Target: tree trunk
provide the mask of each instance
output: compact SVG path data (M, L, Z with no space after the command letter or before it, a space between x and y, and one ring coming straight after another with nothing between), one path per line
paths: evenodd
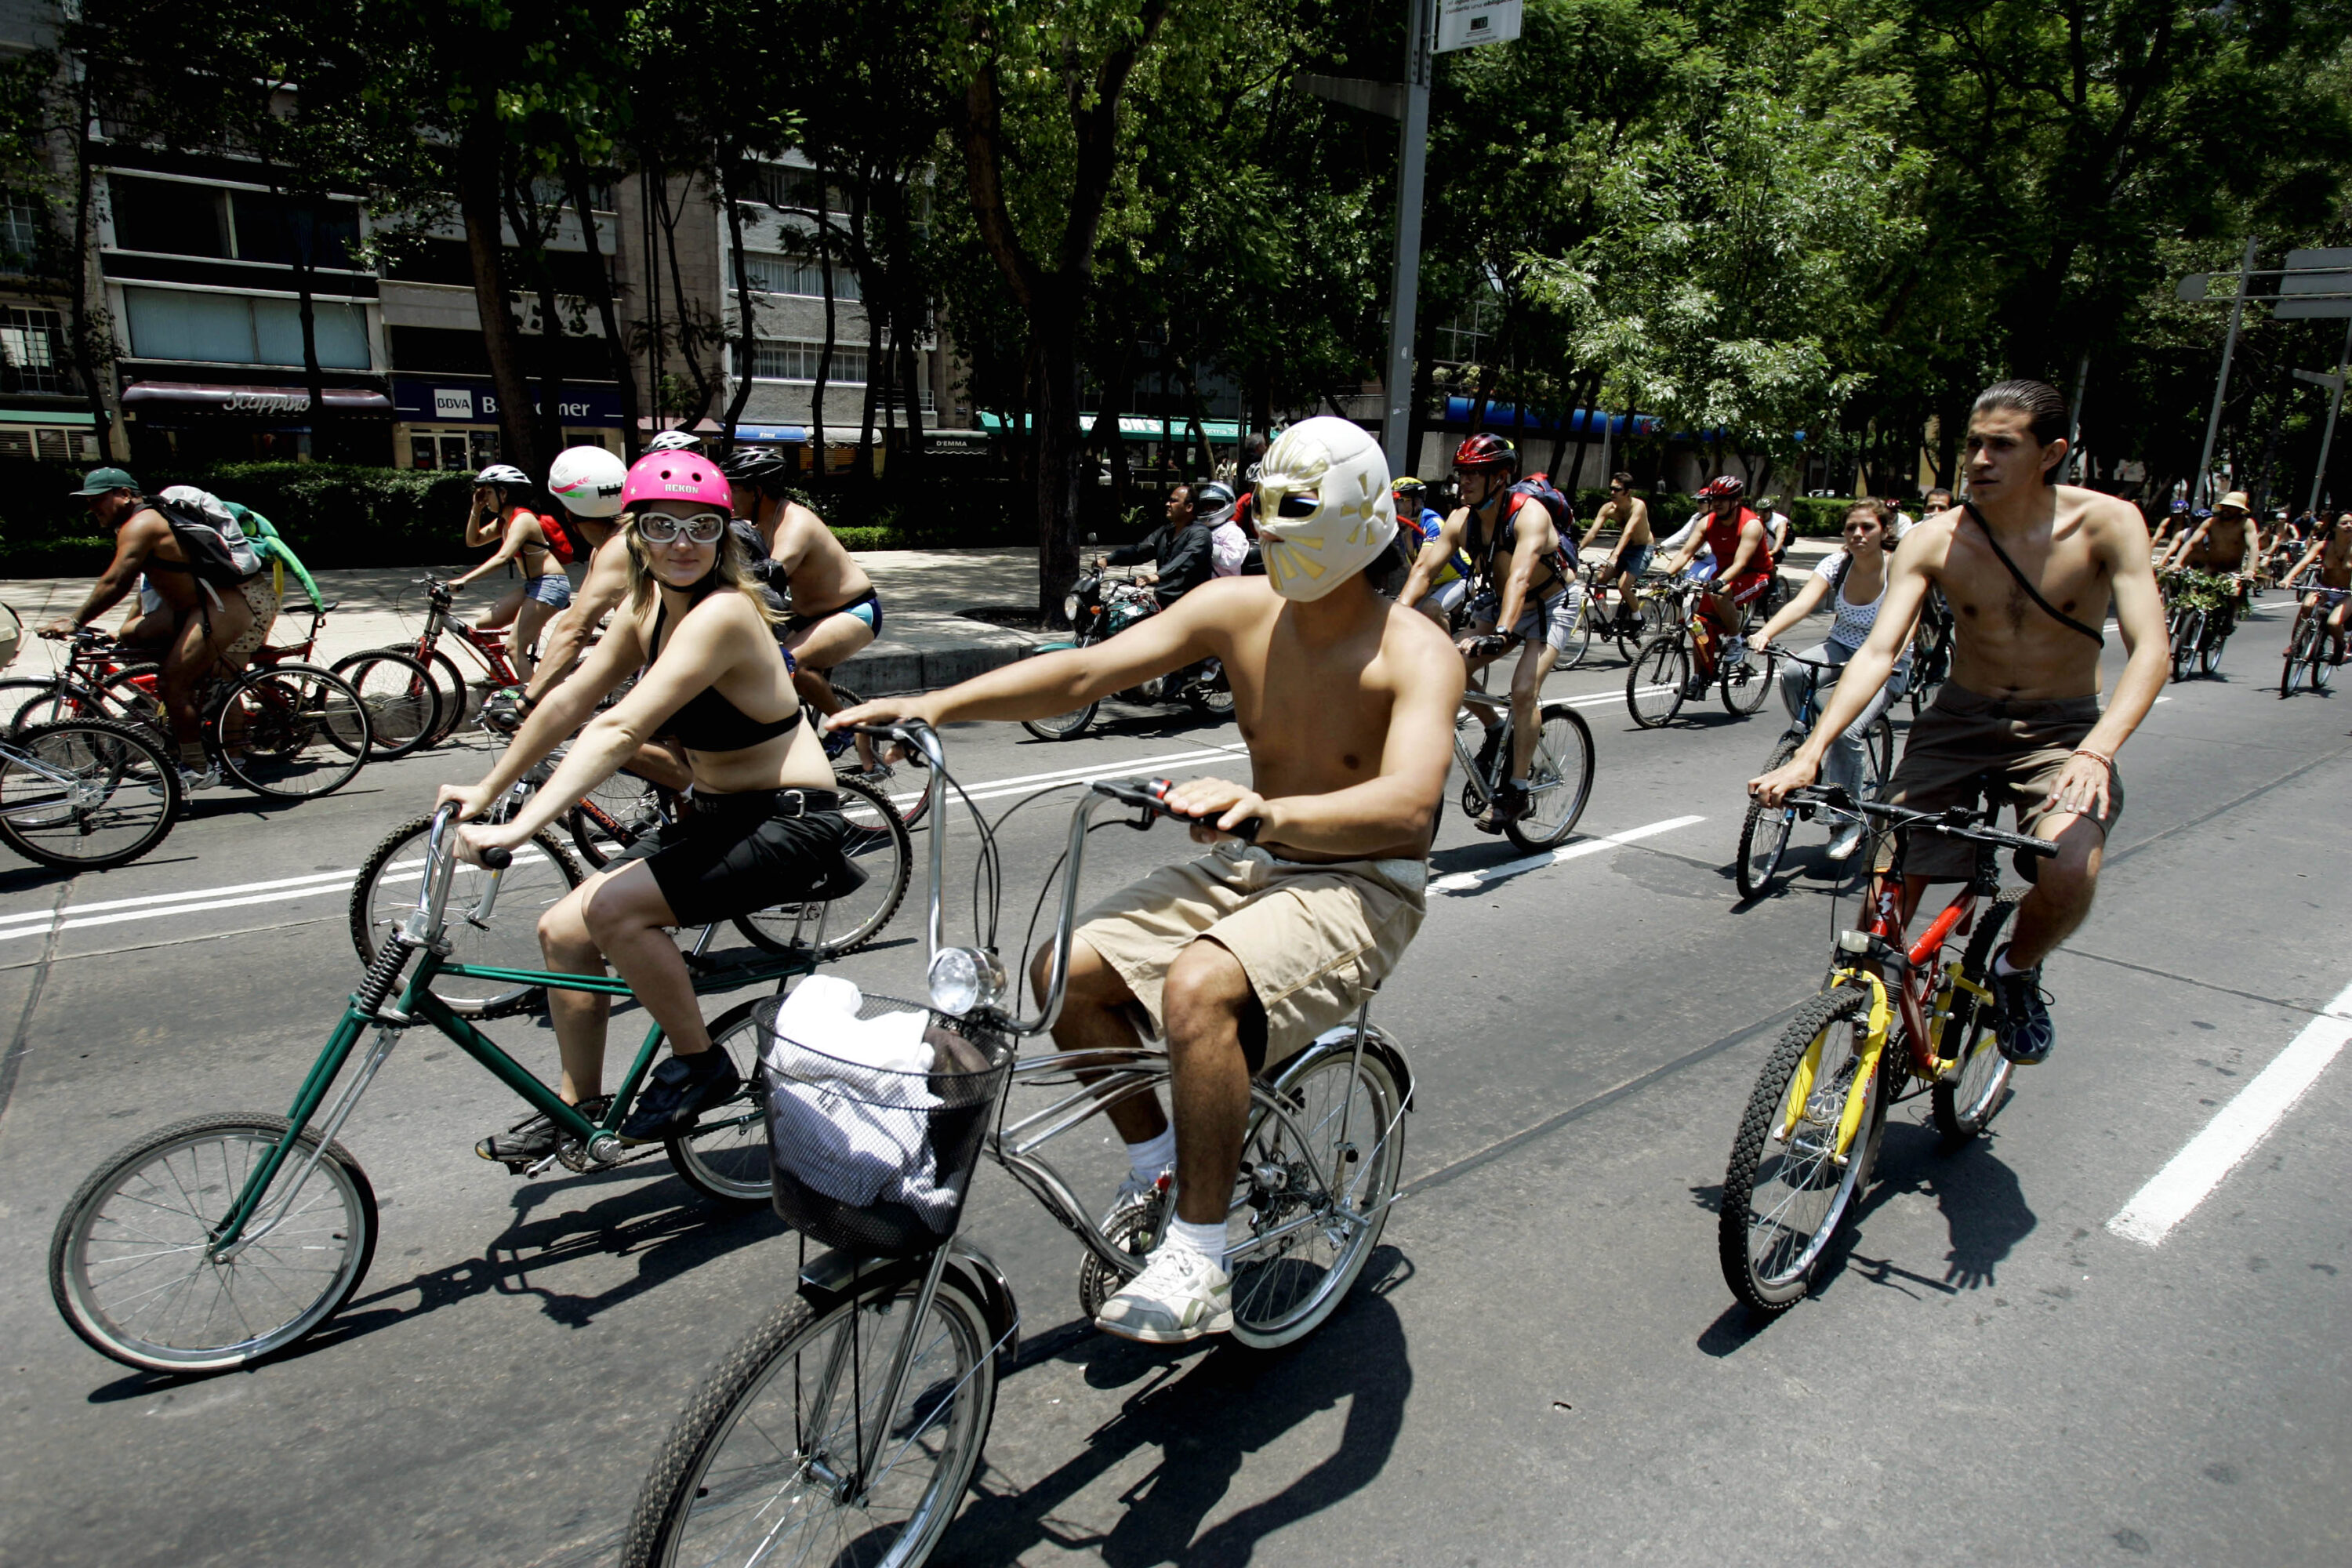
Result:
M876 372L884 358L882 342L884 317L877 312L870 281L861 275L861 283L870 283L864 290L867 321L867 347L865 396L863 400L857 461L853 481L861 485L869 484L874 478L873 449L877 414L876 395L886 381L877 379Z
M824 166L820 162L815 169L819 206L815 257L820 270L824 324L824 333L813 391L810 437L813 444L812 483L823 487L828 479L828 453L824 415L825 394L837 337L837 306L831 259L830 226L825 209L825 182Z
M575 145L567 149L563 172L572 204L580 219L593 281L592 299L596 306L605 339L608 359L618 387L625 460L633 463L641 449L637 391L635 370L619 323L613 284L603 256L585 170Z
M470 121L457 160L459 200L474 279L477 306L497 397L505 460L533 475L542 471L532 426L530 393L521 364L518 330L509 305L501 250L499 184L501 164L495 131L478 116Z
M737 360L734 389L729 402L720 439L722 452L731 451L740 422L752 389L756 341L756 316L749 284L740 204L732 176L721 179L720 196L726 216L738 311Z
M113 360L111 329L93 320L89 300L90 275L97 263L92 227L95 171L90 159L91 79L87 69L79 75L74 96L75 120L72 137L76 180L76 196L73 241L69 248L69 350L91 414L101 460L110 464L118 459L115 432L100 381ZM108 339L107 353L100 353L99 341L102 330Z
M540 389L532 416L538 454L549 463L564 446L562 409L563 384L562 345L565 336L548 245L561 218L561 209L544 214L538 206L528 181L508 187L509 221L520 247L534 258L532 283L540 315L538 354ZM525 470L538 475L536 465Z
M1079 384L1076 312L1039 323L1036 461L1041 625L1061 625L1061 601L1078 574L1079 558L1076 532L1079 502L1078 459L1083 439L1078 422Z

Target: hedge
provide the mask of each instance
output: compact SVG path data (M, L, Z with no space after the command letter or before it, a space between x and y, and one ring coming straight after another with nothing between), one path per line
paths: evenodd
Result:
M134 470L150 490L192 482L267 516L312 569L434 565L464 558L463 526L470 499L470 479L464 474L321 463L256 462ZM816 495L789 491L826 516L847 548L862 550L1028 542L1034 538L1033 489L1010 480L977 477L947 482L886 479ZM80 470L29 460L0 460L0 578L88 577L99 574L112 558L112 541L93 527L84 502L69 494L80 486Z

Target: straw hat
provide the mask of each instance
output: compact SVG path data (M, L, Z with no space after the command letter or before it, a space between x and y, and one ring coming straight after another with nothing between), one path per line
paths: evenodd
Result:
M2233 490L2225 494L2216 504L2215 510L2234 510L2242 513L2251 512L2250 498L2247 492L2241 490Z

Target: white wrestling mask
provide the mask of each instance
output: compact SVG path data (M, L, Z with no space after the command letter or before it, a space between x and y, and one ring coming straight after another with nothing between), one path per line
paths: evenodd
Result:
M1289 426L1273 444L1261 463L1254 500L1254 521L1263 542L1263 555L1271 585L1286 598L1307 603L1322 598L1380 557L1390 547L1398 528L1388 466L1377 440L1353 422L1331 416L1316 416Z

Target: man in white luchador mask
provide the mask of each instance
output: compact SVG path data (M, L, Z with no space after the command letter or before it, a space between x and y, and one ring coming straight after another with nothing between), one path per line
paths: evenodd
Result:
M837 716L834 723L1041 720L1213 656L1224 661L1253 770L1249 784L1208 776L1179 783L1166 798L1212 852L1158 870L1084 914L1073 944L1067 997L1053 1035L1062 1051L1132 1047L1139 1011L1170 1047L1174 1125L1153 1097L1129 1097L1107 1112L1127 1142L1131 1173L1113 1210L1152 1201L1172 1167L1175 1209L1143 1272L1103 1306L1097 1326L1132 1340L1178 1343L1232 1326L1232 1281L1226 1264L1227 1215L1245 1136L1250 1079L1349 1019L1395 964L1423 920L1428 848L1449 761L1465 668L1441 629L1382 595L1404 571L1387 466L1373 438L1347 420L1317 416L1289 427L1265 453L1249 518L1262 546L1267 575L1213 579L1163 612L1099 643L1014 664L937 693L872 702ZM1041 996L1049 982L1047 952L1032 976Z

